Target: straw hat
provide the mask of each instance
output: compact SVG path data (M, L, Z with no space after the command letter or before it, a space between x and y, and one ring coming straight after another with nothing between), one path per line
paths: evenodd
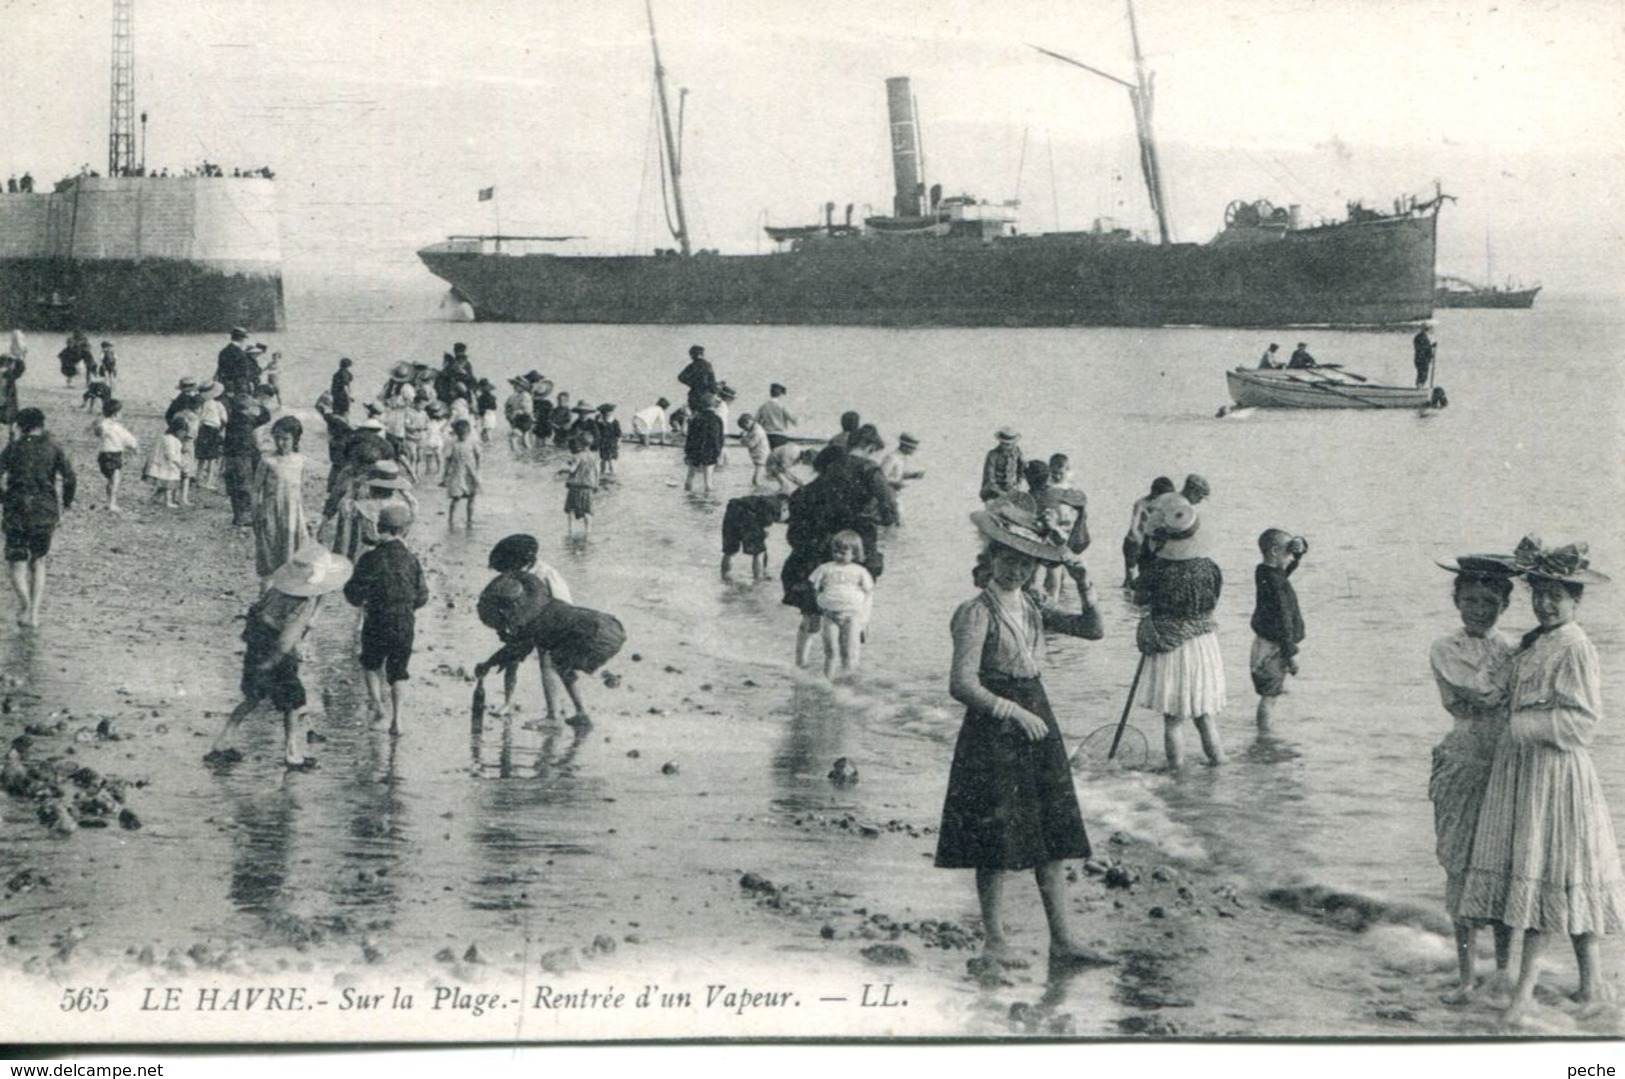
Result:
M997 440L1004 443L1014 442L1020 439L1020 433L1013 427L1007 425L999 429L996 433Z
M206 399L215 399L221 397L224 392L224 387L219 383L211 380L203 383L197 389L198 394Z
M1512 564L1511 556L1505 555L1472 554L1459 556L1447 562L1436 560L1436 565L1452 573L1471 576L1511 577L1517 575L1518 571Z
M414 377L414 369L412 365L403 361L394 366L391 370L389 377L391 381L403 382L408 381Z
M1552 580L1585 585L1610 582L1610 577L1589 568L1588 544L1581 542L1551 548L1545 547L1537 535L1525 535L1512 554L1512 566L1526 578Z
M311 543L302 547L271 576L270 586L280 592L294 597L307 597L323 595L342 587L352 574L353 566L349 560L330 551L319 544Z
M899 449L910 450L917 449L920 443L918 439L910 434L905 432L898 435L898 445Z
M512 627L524 626L536 616L549 600L538 587L528 587L520 580L505 575L493 580L485 587L477 601L476 610L481 623L501 633Z
M400 466L394 461L386 459L374 462L363 483L369 487L396 490L407 490L413 485L401 472Z
M583 401L578 401L571 409L573 412L585 414L595 412L594 407L589 405Z
M382 432L384 429L382 422L375 416L370 415L355 425L357 430L364 430Z
M1205 557L1207 544L1200 532L1200 515L1196 507L1180 494L1159 497L1160 508L1157 529L1166 539L1157 551L1157 557L1170 561L1180 561Z
M178 390L195 392L198 388L198 380L195 378L187 377L179 380L177 387Z
M1050 542L1040 530L1036 504L1029 495L1018 493L990 503L982 510L970 514L971 521L984 536L991 541L1047 563L1061 563L1068 553L1064 545Z

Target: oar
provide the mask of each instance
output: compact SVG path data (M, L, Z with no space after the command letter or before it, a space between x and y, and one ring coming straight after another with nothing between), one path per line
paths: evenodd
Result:
M1320 364L1320 368L1327 368L1339 371L1344 376L1363 383L1370 381L1366 377L1347 370L1340 364Z
M1288 374L1288 378L1293 382L1328 392L1360 403L1372 408L1383 408L1381 404L1345 391L1338 390L1325 382L1318 382L1304 379Z

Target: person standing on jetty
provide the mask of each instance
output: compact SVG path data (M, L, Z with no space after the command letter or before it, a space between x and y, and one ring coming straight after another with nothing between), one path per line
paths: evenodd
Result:
M45 415L39 408L19 409L15 422L20 436L0 452L0 505L3 509L4 552L9 565L12 584L21 604L18 624L37 628L46 585L46 560L61 513L72 507L76 490L76 475L66 455L45 430Z
M1459 975L1457 988L1442 999L1448 1004L1466 1003L1476 993L1475 950L1477 923L1460 917L1461 901L1477 825L1497 746L1507 730L1507 692L1513 646L1494 626L1510 602L1514 572L1509 559L1464 555L1453 562L1437 564L1456 575L1451 595L1463 625L1454 633L1433 641L1428 659L1444 706L1455 722L1453 728L1433 750L1428 795L1433 806L1437 857L1446 874L1445 904L1454 926ZM1510 927L1496 922L1493 928L1498 991L1511 988L1506 982L1512 934Z
M1023 456L1019 444L1019 434L1013 427L1005 426L996 431L996 445L985 455L980 494L984 503L995 500L1018 491L1023 480L1024 466Z
M376 723L383 719L383 686L387 680L390 698L390 735L401 735L401 715L415 635L415 611L427 604L429 594L420 562L403 541L414 519L411 509L403 504L390 504L380 512L378 524L380 543L359 557L352 578L344 585L344 596L351 605L363 608L360 661L367 696L369 720Z
M704 397L717 394L719 384L713 367L705 357L705 347L695 344L689 350L690 361L677 377L678 381L688 389L688 406L691 413L697 411L702 407L700 403Z
M785 444L788 440L790 429L798 425L798 419L786 406L783 400L787 393L786 387L778 383L771 383L769 400L759 407L755 415L755 422L767 436L770 448L775 449Z
M974 868L984 937L984 952L974 963L988 970L1020 962L1005 934L1004 884L1008 871L1034 870L1049 929L1049 963L1058 968L1111 964L1113 960L1086 947L1073 933L1062 870L1062 860L1088 858L1091 852L1062 739L1040 677L1046 632L1097 640L1103 636L1102 621L1085 568L1060 545L1049 542L1040 532L1035 504L1022 494L970 515L984 539L992 577L980 594L960 605L952 617L953 655L948 691L967 708L953 754L935 858L937 868ZM1027 591L1040 564L1061 563L1073 578L1082 601L1077 615L1039 605Z
M266 700L283 715L284 764L288 769L307 770L315 765L315 758L307 757L295 732L296 715L307 704L307 694L299 675L299 647L320 610L322 597L344 586L353 571L350 561L314 543L305 546L271 576L269 589L249 608L241 637L246 645L240 686L245 699L233 709L204 759L211 766L240 762L242 753L226 744L242 721Z
M1195 725L1209 763L1216 766L1226 761L1216 721L1227 700L1224 672L1213 616L1222 588L1222 575L1216 563L1206 556L1197 509L1181 495L1162 495L1157 534L1164 538L1157 554L1144 565L1135 586L1135 602L1146 609L1138 625L1136 639L1144 667L1137 702L1162 714L1165 722L1164 743L1169 770L1176 771L1183 767L1183 725L1188 718Z
M1510 720L1508 733L1498 743L1478 821L1460 909L1462 918L1490 920L1524 932L1520 972L1502 1021L1519 1023L1533 1002L1533 989L1550 935L1568 935L1575 953L1580 984L1570 999L1583 1006L1611 998L1612 992L1599 966L1599 936L1625 932L1625 879L1604 791L1589 751L1603 717L1597 651L1575 619L1586 585L1606 583L1610 578L1590 568L1585 543L1547 549L1536 536L1525 536L1510 560L1527 582L1538 627L1526 634L1512 657L1508 693Z
M1298 674L1296 655L1305 632L1297 597L1290 579L1307 550L1307 541L1277 528L1269 528L1258 537L1258 547L1264 559L1255 567L1255 607L1249 624L1256 635L1249 658L1250 677L1259 700L1256 712L1256 721L1260 732L1268 731L1277 699L1285 692L1285 677Z

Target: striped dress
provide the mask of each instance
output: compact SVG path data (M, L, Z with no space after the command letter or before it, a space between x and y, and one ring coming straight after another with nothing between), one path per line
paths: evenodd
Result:
M1460 905L1460 918L1497 920L1511 927L1572 935L1625 933L1625 883L1610 815L1589 749L1602 715L1597 653L1582 629L1570 621L1544 634L1514 656L1509 691L1511 710L1509 733L1497 747L1477 827Z

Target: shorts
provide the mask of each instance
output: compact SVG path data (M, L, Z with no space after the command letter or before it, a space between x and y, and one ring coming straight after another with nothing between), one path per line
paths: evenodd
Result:
M51 547L54 526L34 527L20 526L14 528L8 524L4 530L5 561L16 563L37 561L46 557Z
M111 478L123 468L123 452L99 452L97 456L97 462L99 470L104 478Z
M566 513L578 519L590 516L593 512L593 492L591 488L575 486L570 486L568 491L564 509Z
M725 511L722 527L722 553L731 556L741 551L752 556L766 553L767 530L750 519L750 515L737 506L729 506Z
M257 666L271 655L275 647L274 635L266 643L250 642L244 658L244 667L240 688L246 699L265 700L279 711L295 711L305 706L307 699L305 688L299 678L299 660L296 652L288 654L267 670L259 670Z
M360 664L364 671L384 670L388 682L392 684L409 679L408 666L412 654L415 634L415 620L411 615L369 615L364 619L361 631L361 645Z
M767 438L770 449L776 449L786 444L789 440L787 435L781 433L769 432Z
M531 433L534 423L533 417L527 413L518 413L508 418L509 426L516 432L523 434Z
M220 459L223 453L223 428L216 426L204 425L199 428L194 447L196 459L200 462Z
M1255 691L1262 697L1280 696L1284 691L1284 686L1288 671L1288 660L1281 652L1281 647L1278 643L1261 638L1255 637L1249 660L1250 674Z

